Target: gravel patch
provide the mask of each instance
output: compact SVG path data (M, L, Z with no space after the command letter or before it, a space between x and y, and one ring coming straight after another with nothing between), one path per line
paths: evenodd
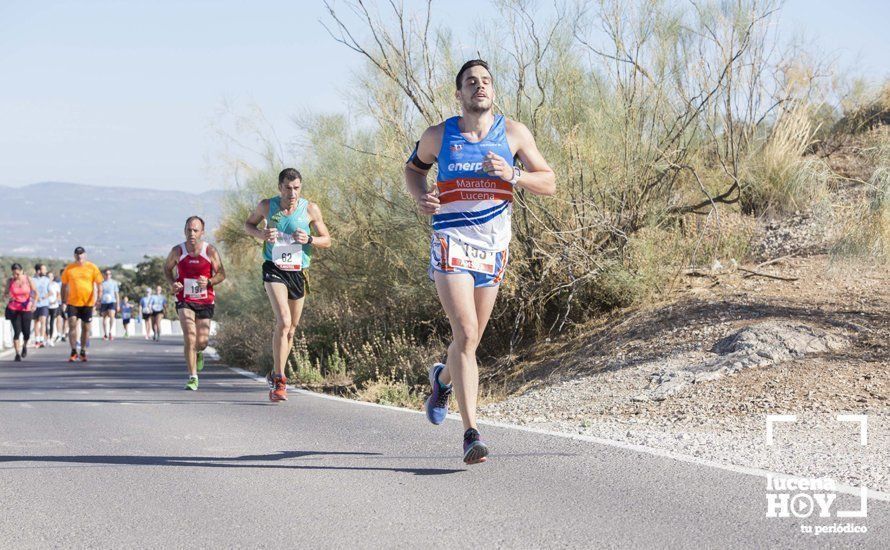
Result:
M691 278L686 294L673 302L617 315L566 342L553 344L501 376L515 393L503 400L480 407L480 418L643 445L723 463L758 468L800 476L827 477L840 482L890 493L890 275L884 267L873 265L837 265L826 256L790 258L769 266L770 272L798 278L793 283L731 273L719 277L719 285L702 278ZM768 414L797 414L798 422L778 426L774 446L765 445L765 419ZM837 414L868 414L868 446L859 445L858 425L836 421ZM674 379L675 391L653 391Z
M830 405L814 402L811 408L796 411L778 406L775 400L752 400L753 411L736 415L720 414L708 407L709 400L720 398L716 388L698 388L698 394L670 407L633 409L634 379L627 377L606 381L601 377L583 377L545 388L537 389L504 402L488 405L479 411L482 418L571 434L580 434L657 448L713 461L809 477L825 477L855 486L863 484L872 489L890 492L890 415L887 410L829 411ZM783 423L776 427L773 446L767 446L765 437L765 408L775 414L797 414L798 420L793 423ZM836 421L836 415L845 412L868 415L868 445L860 446L858 424ZM716 381L698 386L717 386Z

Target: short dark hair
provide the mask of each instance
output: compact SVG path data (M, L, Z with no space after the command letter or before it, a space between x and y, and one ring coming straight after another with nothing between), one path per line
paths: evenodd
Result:
M302 177L299 171L293 168L286 168L280 172L278 182L279 185L286 182L290 182L298 179L302 181Z
M199 216L195 215L188 217L185 223L185 228L188 228L189 224L193 221L196 220L200 222L202 226L202 230L205 229L205 223L203 219Z
M460 90L462 86L462 76L464 72L471 68L475 66L480 66L486 69L491 76L491 71L488 63L483 60L479 59L474 59L464 63L458 72L455 79L456 89ZM492 74L492 82L494 78Z
M39 272L42 266L43 268L44 264L40 263L36 263L38 264L35 264L34 268L36 272Z
M16 262L11 265L11 269L14 270L22 270L22 265Z

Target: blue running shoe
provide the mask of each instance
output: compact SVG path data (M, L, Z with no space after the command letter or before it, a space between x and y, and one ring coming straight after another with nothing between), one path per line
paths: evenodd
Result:
M448 410L448 401L453 389L453 385L443 386L438 382L438 376L445 367L443 363L436 363L431 368L429 372L429 377L432 388L431 394L427 399L425 403L426 416L430 422L436 425L442 424L447 416Z
M479 432L475 429L471 428L466 431L464 435L464 441L463 445L464 455L463 460L467 465L480 463L486 461L489 450L481 439Z

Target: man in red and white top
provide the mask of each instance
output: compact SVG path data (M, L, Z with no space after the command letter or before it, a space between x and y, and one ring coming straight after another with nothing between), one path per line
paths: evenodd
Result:
M185 231L186 241L171 248L164 267L165 274L175 296L177 313L181 324L184 341L184 353L189 374L189 379L184 389L193 391L198 389L198 371L203 370L203 352L208 342L215 301L214 286L222 282L226 277L221 257L216 248L203 240L205 227L204 221L199 216L191 216L186 220Z

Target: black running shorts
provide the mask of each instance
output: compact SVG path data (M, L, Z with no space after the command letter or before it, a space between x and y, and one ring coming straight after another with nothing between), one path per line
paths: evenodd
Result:
M195 319L199 320L202 319L212 319L214 314L214 304L197 304L189 302L176 302L176 307L177 311L181 309L187 309L192 310L195 314Z
M90 323L92 319L93 311L93 306L79 306L67 305L67 317L74 317L80 320L85 323Z
M279 268L271 261L265 261L262 266L263 279L264 283L276 283L285 285L288 291L288 300L297 300L304 297L306 290L306 280L302 271L284 271Z

